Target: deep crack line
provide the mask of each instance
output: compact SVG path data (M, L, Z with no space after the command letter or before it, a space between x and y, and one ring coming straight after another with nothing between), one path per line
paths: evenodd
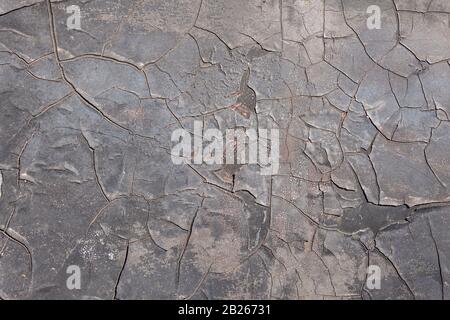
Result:
M96 182L101 192L105 199L109 202L111 201L107 195L102 184L99 176L97 170L97 166L95 150L90 144L88 140L84 134L82 129L81 131L81 135L82 137L85 141L87 145L90 150L92 155L93 169Z
M434 246L436 252L438 265L440 278L441 282L441 290L442 300L446 300L445 299L444 280L441 263L441 260L439 251L438 246L433 234L431 224L429 215L428 214L427 219L428 225L430 233L431 238L433 242Z
M128 239L126 249L124 261L121 269L118 276L114 289L114 295L113 300L118 300L117 297L118 291L118 287L124 270L128 259L130 244L129 240Z
M181 264L183 258L190 240L193 230L194 225L199 211L203 206L203 205L205 198L203 198L201 203L200 205L195 212L193 217L191 221L188 233L186 237L185 243L183 247L179 257L177 261L176 276L176 282L177 286L179 285Z

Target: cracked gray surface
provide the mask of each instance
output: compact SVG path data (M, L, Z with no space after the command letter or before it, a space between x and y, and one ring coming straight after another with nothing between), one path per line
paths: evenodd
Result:
M446 299L450 298L450 89L450 24L450 3L446 0L165 0L66 0L0 0L0 299ZM277 175L260 176L258 165L173 165L170 155L172 131L178 128L192 129L194 119L214 128L278 128L281 136L281 166ZM382 28L376 31L366 28L367 6L378 5L382 11ZM66 6L80 6L82 31L66 29ZM380 289L371 290L366 286L367 266L379 265L382 276ZM69 290L66 284L70 264L81 267L81 289Z

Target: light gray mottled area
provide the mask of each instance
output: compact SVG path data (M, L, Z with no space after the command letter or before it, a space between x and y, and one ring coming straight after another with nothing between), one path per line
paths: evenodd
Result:
M450 299L450 45L450 6L448 0L135 0L68 0L64 1L0 0L0 299ZM171 132L182 127L191 131L195 120L222 131L232 128L280 129L280 172L271 176L260 175L260 165L174 165L171 160ZM67 6L78 5L81 11L81 30L67 30ZM381 7L381 30L369 30L366 23L369 4ZM81 269L81 289L68 290L66 269L73 264ZM366 269L371 264L381 268L381 289L368 289Z

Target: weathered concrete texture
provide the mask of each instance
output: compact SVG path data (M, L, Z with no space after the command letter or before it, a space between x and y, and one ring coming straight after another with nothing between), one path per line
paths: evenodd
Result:
M0 0L0 299L450 299L450 43L450 3L446 0L95 0ZM249 128L280 129L280 172L271 176L260 175L260 164L212 165L175 165L171 160L171 132L182 127L192 132L194 120L216 129ZM67 29L67 6L78 5L81 12L81 30ZM370 289L366 283L368 265L381 267L381 289ZM377 4L381 10L381 29L367 28L368 6ZM81 287L70 291L66 284L69 266L80 267Z

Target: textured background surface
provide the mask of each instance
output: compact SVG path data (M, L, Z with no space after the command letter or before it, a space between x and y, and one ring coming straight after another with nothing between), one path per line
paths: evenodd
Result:
M112 299L270 299L435 299L450 298L450 88L450 2L446 0L168 0L106 0L74 1L0 0L0 298L5 299L91 298ZM278 128L281 136L281 166L277 175L262 176L257 165L173 165L170 156L172 130L191 127L195 119L212 128ZM366 266L375 264L381 268L381 289L366 289ZM368 30L366 8L376 4L382 9L381 29ZM78 5L81 10L81 30L67 30L67 6ZM81 268L81 289L69 290L66 284L70 264ZM243 101L244 113L232 107Z

